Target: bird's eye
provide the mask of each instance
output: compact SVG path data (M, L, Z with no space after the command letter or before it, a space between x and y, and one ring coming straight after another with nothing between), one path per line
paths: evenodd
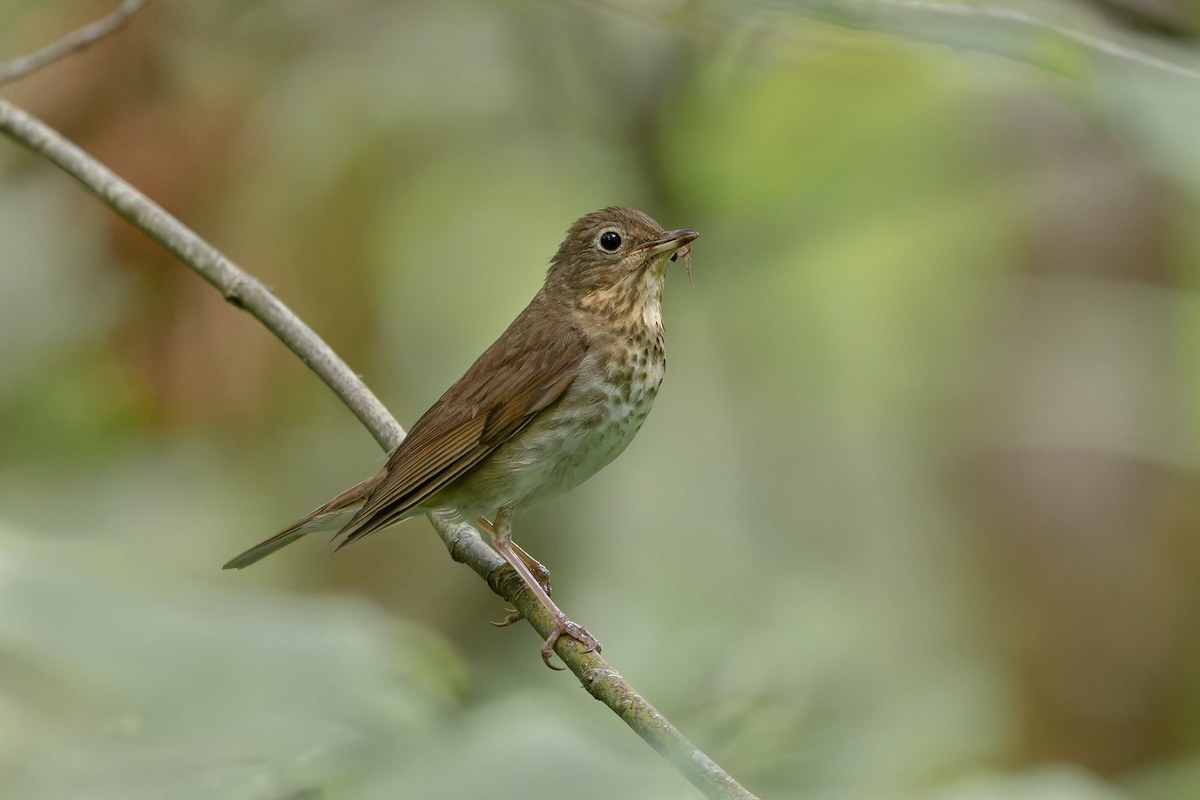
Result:
M609 230L603 233L599 239L599 244L602 249L608 252L614 252L622 245L622 238L617 232Z

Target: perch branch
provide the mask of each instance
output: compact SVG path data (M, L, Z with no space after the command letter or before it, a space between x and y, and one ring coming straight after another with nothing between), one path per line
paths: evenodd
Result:
M404 438L403 430L364 383L311 328L258 281L169 213L47 125L8 102L0 99L0 132L62 169L112 210L162 246L218 290L230 302L254 316L319 376L357 417L384 449L390 451ZM692 743L633 688L605 659L595 652L585 653L577 641L561 636L555 651L588 692L607 706L709 798L755 798ZM553 625L548 612L529 593L500 556L484 543L474 527L431 514L430 519L454 559L472 568L499 595L519 610L544 639ZM63 55L73 49L59 47L56 52Z

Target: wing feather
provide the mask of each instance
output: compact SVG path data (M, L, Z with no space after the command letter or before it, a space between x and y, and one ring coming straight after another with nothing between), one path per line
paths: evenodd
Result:
M341 531L345 538L340 547L396 521L476 466L562 396L575 378L588 349L581 333L575 331L537 348L503 335L413 426L407 438L392 453L380 479L360 509ZM519 317L509 332L521 322Z

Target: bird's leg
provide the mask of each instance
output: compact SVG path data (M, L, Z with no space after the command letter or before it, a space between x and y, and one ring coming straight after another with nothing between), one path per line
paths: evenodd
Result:
M511 508L501 508L489 530L494 548L514 569L550 614L555 623L541 650L543 661L553 669L561 669L551 665L549 660L558 638L564 634L579 641L585 647L585 652L600 651L601 647L597 640L582 626L569 620L551 599L546 587L540 582L518 552L523 553L511 540Z
M552 595L552 588L550 582L550 570L525 551L515 542L511 542L511 546L519 558L524 562L541 586L546 590L547 594ZM493 524L483 517L478 517L476 521L478 526L490 535L494 536L495 532Z
M549 581L549 570L532 557L518 545L514 542L510 543L519 558L528 566L538 582L546 590L547 594L553 594ZM524 616L516 608L507 608L504 620L490 622L495 627L506 627L522 620ZM491 522L481 516L476 519L477 527L494 537L495 530Z
M550 581L550 574L549 570L514 541L511 544L516 554L529 569L537 581L546 591L547 595L552 595L552 589Z

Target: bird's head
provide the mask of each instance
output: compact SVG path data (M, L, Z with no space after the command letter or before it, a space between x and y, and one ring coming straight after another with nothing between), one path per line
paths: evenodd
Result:
M547 289L565 291L585 306L610 303L628 298L629 303L644 302L645 293L650 292L656 301L660 296L667 263L681 252L686 256L691 242L700 235L691 229L667 231L645 213L631 208L610 207L582 217L571 226L551 263L546 282Z

